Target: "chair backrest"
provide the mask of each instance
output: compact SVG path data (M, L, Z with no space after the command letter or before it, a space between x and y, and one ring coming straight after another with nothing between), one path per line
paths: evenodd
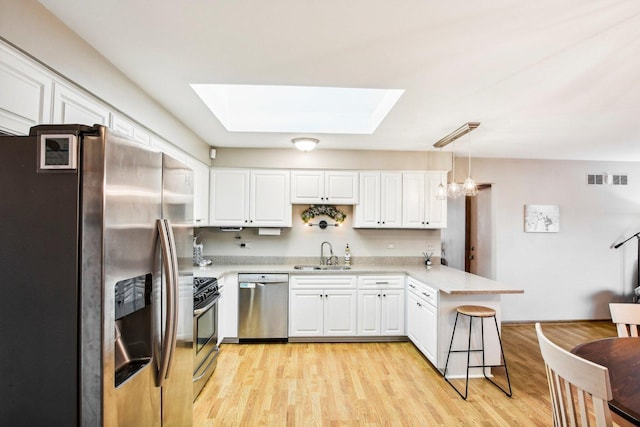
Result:
M577 356L563 349L552 342L543 334L540 324L536 323L535 327L541 352L544 359L552 405L553 417L555 426L565 426L590 425L587 410L587 400L591 399L596 422L596 426L612 426L612 419L608 404L612 397L608 369L604 367ZM576 410L579 411L580 419L578 420Z
M610 303L609 305L612 318L612 322L616 324L617 332L619 337L638 337L640 321L640 304L630 303Z

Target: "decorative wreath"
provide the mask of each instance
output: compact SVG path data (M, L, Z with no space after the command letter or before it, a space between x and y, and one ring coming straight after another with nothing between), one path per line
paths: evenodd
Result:
M321 215L325 215L331 218L337 222L342 223L345 219L347 215L343 212L332 205L311 205L310 207L301 213L302 220L306 223L315 217Z

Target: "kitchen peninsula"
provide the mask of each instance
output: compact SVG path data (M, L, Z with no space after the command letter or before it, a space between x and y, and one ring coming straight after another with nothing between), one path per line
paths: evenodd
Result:
M499 325L501 316L501 294L513 294L524 293L522 289L444 266L436 265L429 269L420 264L387 265L379 264L358 264L346 269L324 269L320 270L298 269L293 265L253 264L231 264L203 267L194 267L194 276L218 278L224 285L220 311L220 332L226 343L238 343L238 273L289 273L290 292L289 307L289 341L394 341L410 339L432 364L443 371L454 323L457 306L465 304L483 305L495 309ZM292 328L292 323L296 321L296 292L320 289L320 296L330 294L326 289L340 290L343 300L351 296L351 302L346 306L345 321L346 327L337 333L315 333L305 334ZM361 327L370 312L379 309L381 321L390 315L398 317L400 326L388 329L382 328L382 333L373 335ZM486 328L485 333L488 363L497 364L500 358L497 334L492 335L494 328ZM400 295L401 304L388 308L380 307L384 302L379 302L377 308L368 303L367 295L378 297L390 295ZM464 375L464 357L451 359L449 369L452 377ZM464 347L466 343L466 331L469 325L465 322L462 326L458 325L454 347ZM305 319L314 317L308 306L305 306ZM473 333L473 345L478 344L480 335ZM479 332L478 324L474 324L473 330ZM370 294L377 289L382 292ZM482 375L480 371L471 375ZM318 291L312 295L318 298Z

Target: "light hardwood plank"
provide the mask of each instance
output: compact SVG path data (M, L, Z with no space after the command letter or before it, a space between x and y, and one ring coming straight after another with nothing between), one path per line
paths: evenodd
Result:
M504 324L503 340L514 396L509 398L487 381L480 379L470 380L469 399L464 402L411 343L300 343L278 344L223 344L216 370L194 405L194 422L196 426L500 426L548 426L552 424L547 382L533 324ZM547 323L543 325L545 333L552 341L567 349L585 341L618 335L612 322L577 322L573 323ZM499 380L503 374L495 372Z

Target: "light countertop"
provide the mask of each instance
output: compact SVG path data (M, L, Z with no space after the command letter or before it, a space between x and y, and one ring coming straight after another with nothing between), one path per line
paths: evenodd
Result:
M525 293L522 289L442 265L435 265L427 270L425 266L413 264L409 265L378 265L372 264L352 265L350 270L296 270L293 265L272 265L268 264L260 265L229 264L203 267L193 266L194 277L212 277L221 278L224 274L247 273L287 273L291 275L344 275L405 274L417 280L448 294L510 294Z

